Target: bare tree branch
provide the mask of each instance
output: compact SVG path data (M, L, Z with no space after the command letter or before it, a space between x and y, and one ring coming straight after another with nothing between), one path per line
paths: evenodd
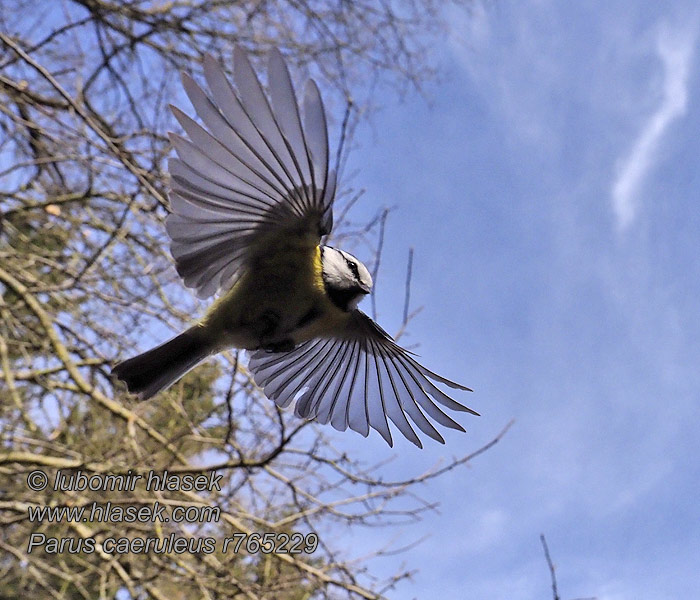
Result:
M166 163L170 152L167 131L175 126L166 106L183 98L177 76L184 70L201 77L201 57L208 52L230 67L232 44L242 44L258 61L272 45L278 46L292 65L295 79L313 76L323 88L329 111L338 171L344 168L356 123L370 115L377 86L404 93L433 75L429 39L443 28L438 0L406 0L402 2L291 0L271 3L257 0L176 0L166 3L149 0L68 0L61 2L13 1L0 12L0 438L0 531L2 596L70 599L114 598L121 589L134 599L236 598L290 600L301 598L377 598L413 571L406 568L379 582L366 572L372 556L354 563L337 532L348 526L381 526L418 520L435 506L418 495L420 485L464 464L482 451L455 458L404 481L387 481L385 461L368 465L335 449L328 431L283 412L263 396L234 352L202 365L154 401L136 404L111 380L108 365L136 349L172 335L203 309L183 288L173 267L163 223L168 211ZM379 267L387 211L381 207L369 223L353 223L350 212L362 194L346 186L339 191L334 236L366 247ZM222 541L234 536L259 534L317 536L313 554L266 553L245 546L238 552L223 552ZM107 502L114 510L162 508L168 520L82 519L35 517L43 509L107 510ZM220 477L220 489L156 489L145 486L150 475L181 477ZM54 485L65 476L98 482L139 477L130 489ZM132 544L202 544L210 537L213 550L135 552ZM177 511L215 509L219 518L177 523ZM46 475L46 486L29 486L38 471ZM127 545L127 552L113 551L117 540ZM397 550L381 548L374 556Z

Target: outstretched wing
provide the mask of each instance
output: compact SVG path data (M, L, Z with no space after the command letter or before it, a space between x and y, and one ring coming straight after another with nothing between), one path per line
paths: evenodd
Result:
M387 418L392 421L403 435L420 448L422 444L407 417L424 433L440 443L445 441L426 415L442 426L463 431L462 426L442 411L438 404L451 410L477 413L452 399L432 382L437 382L455 389L472 390L442 377L422 366L367 315L356 309L350 316L348 324L336 337L313 339L286 353L270 353L263 350L252 352L248 367L257 385L281 407L286 407L296 400L295 412L298 416L330 424L337 430L352 429L367 437L370 427L378 431L389 445L393 445Z
M223 70L212 56L204 57L204 73L208 88L206 93L189 75L183 74L183 85L203 125L198 124L177 108L170 107L188 136L170 135L178 157L170 160L171 187L170 198L172 213L165 222L178 272L188 287L196 288L198 297L208 297L218 290L230 288L242 273L256 243L263 235L270 246L270 236L292 230L306 232L319 238L332 229L332 204L335 192L335 173L328 168L329 157L327 127L323 105L318 88L312 80L306 83L303 101L303 121L287 67L279 51L272 49L268 57L268 99L244 51L237 47L234 51L234 70L236 89L231 86Z

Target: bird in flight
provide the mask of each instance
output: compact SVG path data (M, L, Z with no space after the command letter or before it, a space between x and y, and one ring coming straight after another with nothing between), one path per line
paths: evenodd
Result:
M248 370L265 395L282 407L293 405L296 416L330 424L337 430L351 429L365 436L374 428L390 446L393 442L388 420L413 444L423 447L415 428L442 444L444 439L433 423L464 432L463 427L443 410L476 412L452 399L437 384L460 390L472 391L419 365L412 353L400 347L381 327L356 306L373 289L369 271L355 256L320 242L332 230L336 175L329 167L329 144L324 106L316 82L308 80L299 103L285 61L277 48L268 53L267 95L243 50L237 46L233 52L234 88L213 56L204 56L203 68L207 92L185 73L181 80L202 126L176 107L170 107L187 136L169 134L178 157L169 160L171 213L165 223L177 269L185 285L202 298L220 295L203 318L183 333L153 349L115 365L112 373L143 400L168 387L203 360L230 347L248 350Z

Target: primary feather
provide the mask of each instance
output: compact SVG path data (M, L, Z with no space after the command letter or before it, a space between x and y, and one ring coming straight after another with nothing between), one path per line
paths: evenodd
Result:
M283 59L277 49L270 53L269 85L272 102L268 101L247 57L239 47L233 52L236 89L232 88L219 64L210 55L204 58L204 72L209 88L209 95L189 76L183 74L183 85L197 114L204 123L202 127L175 106L171 109L188 136L170 135L179 158L170 161L172 214L167 218L166 227L172 240L171 249L178 271L187 286L195 288L199 297L207 297L219 290L231 288L245 268L246 253L259 237L272 229L292 228L295 222L308 223L320 236L329 233L332 225L332 203L335 190L335 176L328 169L328 142L323 104L314 84L305 95L305 128L302 124L296 95Z

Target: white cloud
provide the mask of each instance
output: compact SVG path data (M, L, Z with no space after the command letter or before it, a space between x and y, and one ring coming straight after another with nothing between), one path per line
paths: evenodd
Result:
M664 66L663 95L660 106L643 125L630 153L622 162L616 179L612 188L612 200L619 227L624 230L634 219L638 206L638 197L643 180L654 163L657 148L660 140L672 122L685 114L688 100L688 78L695 44L697 37L697 27L693 26L681 31L667 27L661 28L657 40L657 54Z

